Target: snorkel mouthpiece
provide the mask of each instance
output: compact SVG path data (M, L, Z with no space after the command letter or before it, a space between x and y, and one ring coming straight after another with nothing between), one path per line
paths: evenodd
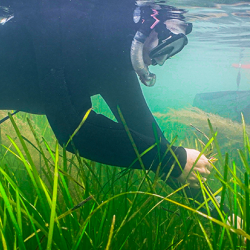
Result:
M143 50L144 44L147 38L144 34L139 31L137 31L132 42L131 51L131 59L132 65L135 71L138 75L142 83L147 86L154 86L154 85L156 81L156 75L150 72L147 65L144 63L143 56Z

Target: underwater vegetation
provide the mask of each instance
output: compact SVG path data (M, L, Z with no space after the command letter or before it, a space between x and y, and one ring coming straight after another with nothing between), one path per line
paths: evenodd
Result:
M179 135L178 136L182 134L187 141L188 137L196 131L196 138L197 134L202 141L207 141L203 134L197 132L194 127L199 129L206 135L210 135L210 129L207 120L209 119L214 129L214 130L218 131L217 140L219 141L222 152L223 151L231 152L239 148L243 148L243 139L242 124L238 122L232 120L228 118L225 118L215 114L205 112L198 108L194 107L190 107L178 110L171 109L166 113L154 113L154 115L162 127L167 127L171 126L172 130L178 132L174 132ZM250 134L250 125L245 124L245 129L247 134Z
M204 150L213 143L213 152L218 160L214 166L214 171L208 183L200 183L205 202L194 207L193 202L178 194L185 186L175 191L169 188L159 176L146 171L132 170L108 166L81 158L78 154L70 154L59 146L50 129L45 117L19 114L1 126L0 187L0 249L107 249L165 249L250 249L250 218L249 185L250 165L249 160L250 146L247 134L250 129L244 123L235 125L231 132L242 134L238 139L242 141L237 151L240 159L237 165L230 153L223 153L224 149L219 142L219 133L224 124L210 117L211 123L207 121L204 115L204 123L192 115L192 124L205 131L211 140L207 143L202 144L194 133L186 139L178 139L179 144ZM213 197L220 194L223 201L228 204L231 214L236 214L242 217L240 230L232 217L232 223L227 223L227 215L223 214L223 202L219 205ZM176 125L173 113L166 123L162 117L166 132ZM219 215L216 219L209 212L208 206L211 200ZM177 126L177 130L167 136L174 138L179 129L185 130L185 127ZM178 112L178 122L188 120L187 116L182 117ZM214 194L210 190L209 185L214 187Z

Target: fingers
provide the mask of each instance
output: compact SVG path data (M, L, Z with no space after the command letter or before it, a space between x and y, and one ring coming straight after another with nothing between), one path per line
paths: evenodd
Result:
M193 172L187 180L187 183L191 184L189 186L192 188L199 189L201 187L199 177L198 179L197 175L194 173ZM207 181L207 178L206 178L202 176L201 177L201 182L204 183Z
M194 168L194 170L198 171L201 175L201 176L206 177L210 174L210 171L212 171L213 167L210 163L208 159L203 155L201 157L196 164Z
M210 171L212 170L212 166L207 158L203 155L200 156L200 152L196 150L192 149L189 149L185 148L185 149L187 153L187 162L184 169L182 173L182 174L176 179L182 183L189 183L191 188L200 188L200 181L197 175L197 171L198 172L202 179L203 184L207 179L211 172ZM198 156L200 158L197 160Z
M204 154L200 156L200 152L196 150L192 149L189 149L185 148L185 149L187 153L187 161L188 165L193 165L196 161L196 168L205 168L211 171L213 167L209 161ZM197 162L197 160L198 156L199 158Z
M209 176L211 172L205 167L197 167L197 166L193 168L194 173L195 172L199 172L199 174L203 177L208 177Z
M202 155L198 161L196 165L196 166L200 166L205 168L209 170L210 171L211 171L213 167L211 163L209 161L205 156L206 155Z
M207 178L203 178L202 181L202 183L205 183L207 180Z
M214 168L213 167L209 162L210 161L206 161L209 163L206 164L206 168L210 171Z
M227 224L231 226L234 226L235 228L235 214L232 214L232 216L229 216L227 220ZM237 216L237 229L242 229L243 223L243 221L241 217ZM247 240L245 237L239 236L241 241L242 241L243 244L246 244L246 240ZM232 218L232 222L231 220Z
M195 189L199 189L200 187L199 183L190 183L190 187Z

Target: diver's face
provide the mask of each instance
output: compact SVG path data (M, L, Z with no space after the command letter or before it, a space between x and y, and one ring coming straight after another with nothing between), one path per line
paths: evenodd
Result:
M149 55L150 51L157 46L159 42L158 35L154 30L150 33L150 34L146 41L145 41L143 49L143 58L144 62L147 66L152 65L152 61ZM186 23L180 20L176 19L170 19L166 21L165 20L165 24L168 30L169 29L172 33L177 34L181 34L179 33L185 34L186 32ZM157 63L157 64L162 66L169 57L170 56L166 54L155 58L154 59Z
M150 35L147 39L145 43L144 42L143 53L143 58L144 62L147 66L152 65L152 60L149 55L151 50L155 48L159 43L158 34L154 31L152 31ZM154 65L158 65L162 66L168 58L169 56L168 54L164 54L158 57L154 57Z

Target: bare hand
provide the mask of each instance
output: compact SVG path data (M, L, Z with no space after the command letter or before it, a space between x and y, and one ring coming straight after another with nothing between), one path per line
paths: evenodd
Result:
M198 188L200 187L198 177L197 179L197 174L194 172L199 172L199 173L203 178L204 181L206 181L208 176L209 175L212 168L212 167L207 158L203 155L200 157L198 161L194 167L193 166L200 153L199 151L192 149L185 148L185 149L187 153L187 162L184 169L182 173L177 179L180 183L185 184L186 182L189 183L191 188Z
M232 214L232 218L231 217L231 216L228 217L227 224L230 225L235 226L235 214ZM237 216L237 228L240 229L241 229L242 224L242 220L241 217ZM231 222L231 218L232 220L233 218L233 222Z
M235 226L235 214L232 214L232 218L230 215L227 220L227 224L231 226ZM242 218L238 216L237 217L237 229L242 229ZM245 237L237 236L241 238L242 243L246 245L246 243L247 239ZM231 218L233 221L234 222L231 222Z

